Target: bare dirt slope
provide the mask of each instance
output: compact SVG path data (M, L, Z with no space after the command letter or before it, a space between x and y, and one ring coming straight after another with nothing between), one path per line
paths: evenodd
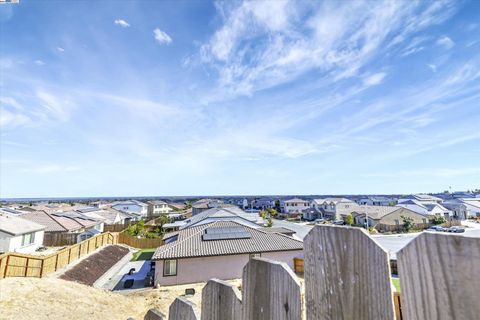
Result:
M124 295L76 283L54 278L8 278L0 280L0 319L28 319L65 319L82 320L87 319L91 320L126 319L130 317L137 319L142 319L149 308L155 307L168 316L168 308L175 298L183 294L186 288L194 288L197 293L190 299L199 306L201 302L201 293L204 283L178 286L164 287L157 289L148 289L138 292ZM241 283L240 279L230 281L237 285Z

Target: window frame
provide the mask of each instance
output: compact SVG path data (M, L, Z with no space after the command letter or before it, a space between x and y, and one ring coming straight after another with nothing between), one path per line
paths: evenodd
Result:
M22 247L28 246L34 244L35 240L35 232L29 232L31 233L26 233L22 235ZM29 241L31 242L27 243L26 242L26 236L29 235L30 235Z
M163 275L164 277L177 276L178 272L178 260L176 259L167 259L163 260ZM172 262L170 261L175 261L175 273L173 274L167 274L166 271L167 262Z

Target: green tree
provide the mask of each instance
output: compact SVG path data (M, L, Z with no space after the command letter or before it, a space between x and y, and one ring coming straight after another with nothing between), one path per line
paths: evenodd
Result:
M278 200L275 200L275 209L278 213L279 212L281 211L281 207L280 200L276 199Z
M354 219L353 221L353 216L351 213L347 215L345 219L345 223L350 226L353 225Z
M411 231L413 228L415 224L414 223L414 219L411 217L405 216L401 216L403 223L403 227L404 229L407 233Z
M435 225L440 225L445 223L448 221L442 216L434 216L432 220L432 223Z
M273 220L271 216L268 216L267 218L267 222L266 227L272 227L273 225Z

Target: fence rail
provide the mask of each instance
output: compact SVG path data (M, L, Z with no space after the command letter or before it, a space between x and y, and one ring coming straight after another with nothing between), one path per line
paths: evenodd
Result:
M42 277L57 270L62 268L83 256L90 253L103 246L109 244L114 244L118 243L118 235L110 233L103 233L71 246L67 247L52 254L46 256L30 255L11 252L0 255L0 278L11 277Z
M362 229L345 227L319 225L313 228L304 240L305 259L304 263L305 281L304 309L307 320L322 319L452 319L476 319L480 313L480 304L478 300L478 290L480 283L480 239L464 237L460 235L424 233L414 239L397 254L402 291L400 296L392 288L388 253L382 248ZM201 306L197 306L183 298L177 298L170 307L169 320L189 319L196 320L204 319L245 320L301 319L302 300L298 278L286 264L253 257L244 268L242 293L227 283L214 279L209 281L203 289Z
M132 236L128 235L126 232L122 232L118 234L118 243L126 244L127 245L132 247L141 249L154 248L161 246L163 242L162 238L139 238Z
M70 233L57 232L53 233L46 233L44 234L43 245L46 246L67 246L76 244L78 240L79 233Z

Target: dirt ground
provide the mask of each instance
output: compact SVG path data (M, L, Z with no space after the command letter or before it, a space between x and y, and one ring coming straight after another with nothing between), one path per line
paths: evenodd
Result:
M196 294L189 299L200 306L201 301L201 291L205 283L166 287L155 289L147 289L126 295L121 294L55 278L8 278L0 280L0 319L12 319L18 320L29 319L71 319L75 320L94 319L105 320L110 319L114 320L132 317L138 320L143 318L145 314L150 308L155 307L168 316L168 308L175 298L184 294L186 288L192 288L196 289ZM230 280L230 284L240 285L241 280Z

